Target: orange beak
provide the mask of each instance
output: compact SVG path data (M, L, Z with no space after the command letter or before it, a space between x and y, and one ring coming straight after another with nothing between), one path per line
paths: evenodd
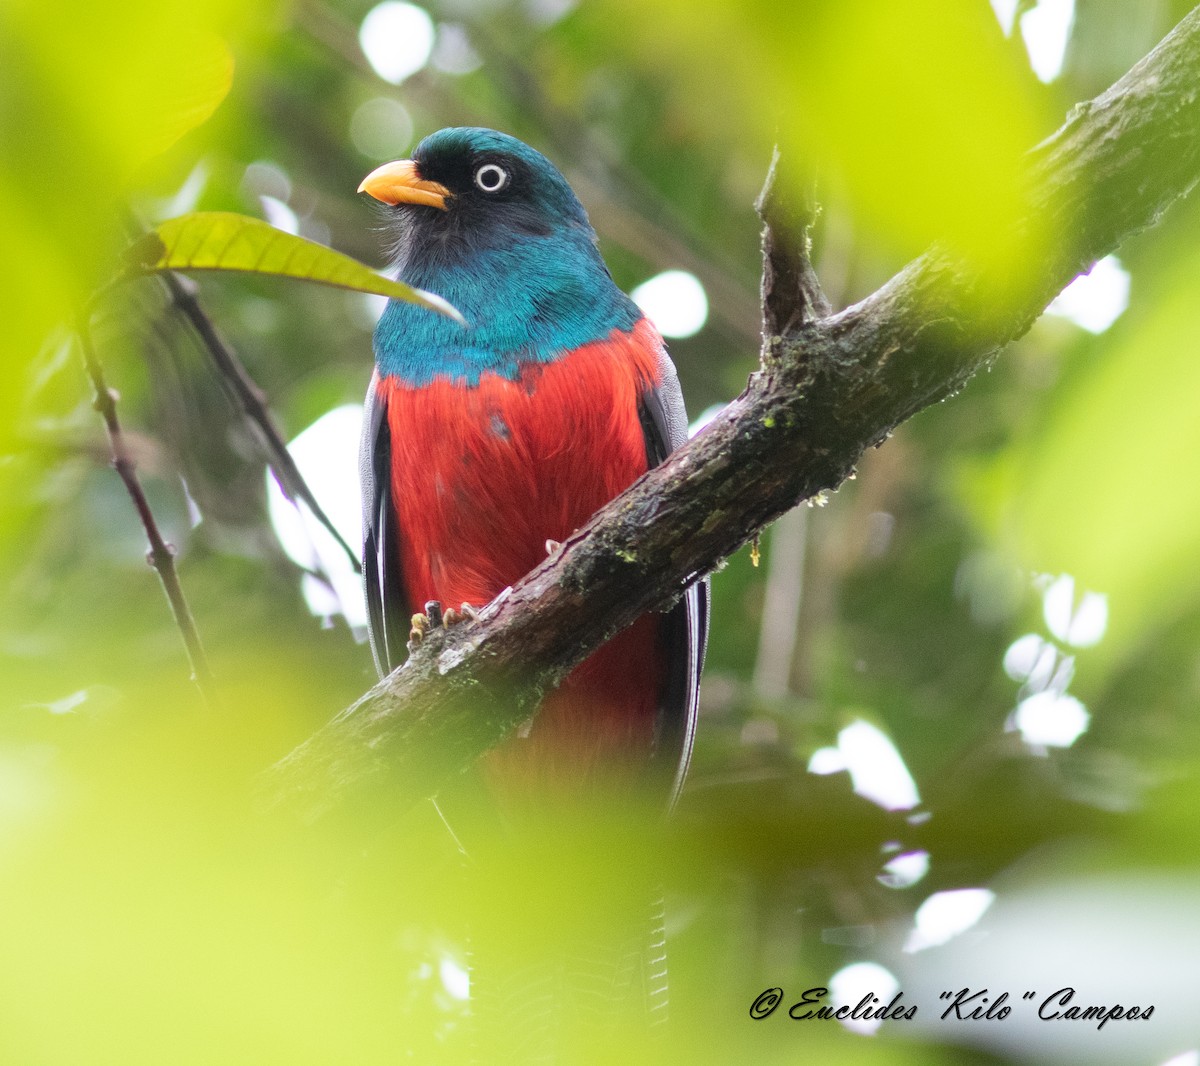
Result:
M446 200L451 194L448 189L438 183L419 179L416 163L412 160L401 160L382 165L366 176L358 188L358 192L365 192L385 204L394 205L402 203L418 204L447 210Z

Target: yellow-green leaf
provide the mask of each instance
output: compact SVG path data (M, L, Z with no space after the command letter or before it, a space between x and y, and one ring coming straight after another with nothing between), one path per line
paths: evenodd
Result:
M439 296L384 277L357 260L319 244L278 229L261 220L228 212L199 212L166 221L131 246L126 255L134 269L145 271L170 270L188 271L213 270L254 273L296 278L356 291L377 294L426 307L466 325L465 321L455 308Z

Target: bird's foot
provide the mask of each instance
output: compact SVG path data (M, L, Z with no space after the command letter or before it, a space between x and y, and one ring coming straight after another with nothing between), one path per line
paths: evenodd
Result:
M408 647L411 652L423 642L431 630L438 628L447 628L468 621L475 621L478 617L478 610L469 603L462 603L458 609L450 608L443 611L440 601L426 601L424 613L417 613L412 616Z
M545 543L545 549L548 556L559 550L562 546L562 542L548 538Z
M432 627L430 615L429 608L432 607L436 608L436 612L440 619L440 606L435 600L425 606L428 613L416 613L412 615L410 632L407 647L410 652L414 651L423 641Z
M479 611L469 603L463 602L458 610L451 608L445 611L443 618L443 626L447 628L454 625L477 620Z

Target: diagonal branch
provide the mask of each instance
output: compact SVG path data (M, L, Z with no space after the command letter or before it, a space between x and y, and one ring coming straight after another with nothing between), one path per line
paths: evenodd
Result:
M361 572L361 564L356 554L318 503L287 447L271 413L266 398L235 353L223 339L198 299L198 286L190 279L171 271L161 271L159 276L175 307L186 319L202 342L222 382L239 404L246 418L257 432L269 466L286 497L295 503L303 502L318 522L326 529L345 552L356 572Z
M200 302L196 282L171 270L162 270L157 275L176 310L182 315L203 345L223 386L240 407L247 420L256 431L268 464L285 496L295 503L303 502L318 522L326 529L345 552L356 572L361 572L360 561L319 504L295 463L276 424L265 396L234 351L223 338ZM133 241L146 237L146 228L131 210L125 213L125 224Z
M268 772L263 782L264 800L313 817L350 798L386 789L390 803L409 804L430 795L532 713L541 695L594 649L645 611L667 607L689 581L708 571L795 503L841 484L867 448L879 445L898 424L936 401L954 394L1005 345L1025 332L1053 298L1075 275L1159 216L1200 179L1200 15L1197 8L1152 52L1104 94L1072 111L1062 128L1030 153L1027 207L1021 219L995 221L996 233L1054 234L1057 243L1025 261L1020 275L970 264L935 246L871 296L838 314L822 317L809 282L791 287L797 301L810 299L809 309L775 306L770 312L783 331L765 336L763 368L712 424L600 512L533 573L486 608L479 621L460 632L436 634L416 655Z

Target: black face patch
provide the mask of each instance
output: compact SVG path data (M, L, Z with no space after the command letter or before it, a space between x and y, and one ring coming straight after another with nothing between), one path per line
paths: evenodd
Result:
M509 137L502 137L492 131L446 131L431 136L419 145L413 157L421 178L444 185L451 194L445 211L414 210L408 213L416 232L406 236L413 244L440 245L443 253L452 256L458 245L485 247L524 237L547 237L564 228L587 226L586 214L562 176L544 157Z
M439 291L447 273L469 269L479 255L545 241L561 244L561 256L602 270L593 233L582 205L556 166L538 152L505 133L477 128L448 128L429 135L414 149L413 160L419 178L443 185L449 193L443 210L419 204L400 203L390 208L390 224L385 228L392 242L393 260L404 280Z

